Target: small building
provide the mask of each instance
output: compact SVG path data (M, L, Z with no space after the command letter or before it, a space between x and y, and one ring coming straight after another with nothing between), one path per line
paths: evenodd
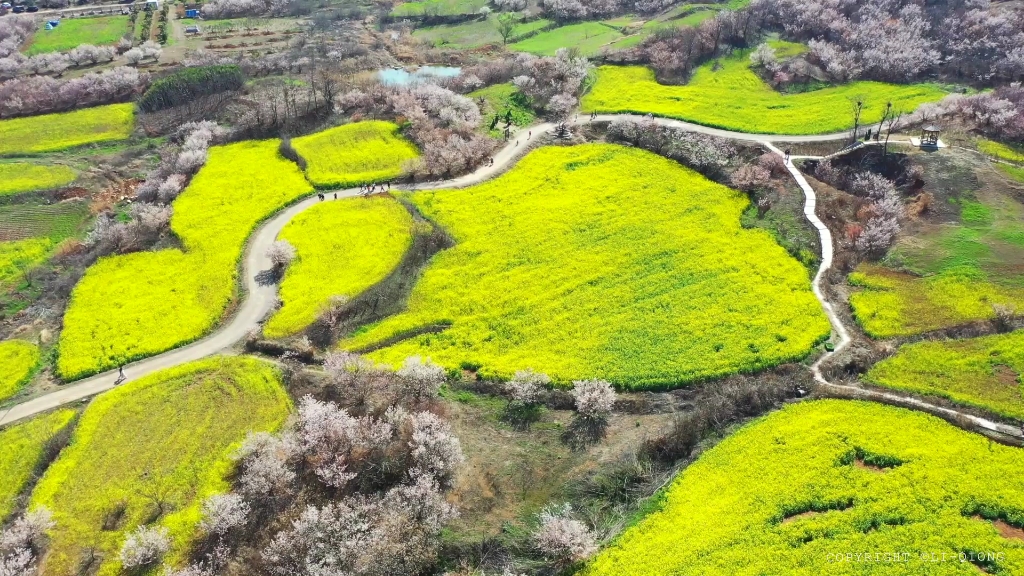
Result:
M185 17L188 18L199 18L200 14L200 10L198 9L186 9L185 12Z
M195 35L200 34L201 31L198 25L187 25L184 30L185 34L190 35Z
M60 20L49 20L46 25L45 28L47 30L51 30L55 28L60 24Z
M936 146L939 140L940 128L934 125L929 125L922 128L921 145L924 146Z

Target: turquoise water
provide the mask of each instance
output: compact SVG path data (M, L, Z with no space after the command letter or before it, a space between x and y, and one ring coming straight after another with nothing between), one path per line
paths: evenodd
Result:
M454 77L460 74L462 68L456 67L423 66L411 72L404 69L383 69L378 71L378 76L381 82L386 85L405 85L414 84L427 77Z

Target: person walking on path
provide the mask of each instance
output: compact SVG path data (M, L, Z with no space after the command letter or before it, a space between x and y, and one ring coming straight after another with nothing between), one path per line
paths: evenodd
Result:
M529 131L528 136L528 140L532 138L532 131Z
M333 196L334 200L337 200L337 192L334 192Z
M123 365L119 365L119 370L117 379L115 381L115 385L119 384L124 381L126 377L123 370Z
M784 152L785 156L784 157L784 164L789 164L790 162L790 158L791 154L789 148L786 148Z

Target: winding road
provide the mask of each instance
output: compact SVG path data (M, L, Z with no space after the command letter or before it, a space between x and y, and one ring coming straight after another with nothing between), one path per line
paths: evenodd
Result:
M259 273L273 267L265 254L286 224L299 214L320 202L315 195L282 210L259 227L248 243L244 265L244 290L241 303L231 320L211 334L190 344L125 366L126 383L159 371L226 351L242 340L268 316L277 302L277 285L262 285L256 280ZM910 397L829 382L820 371L822 363L851 344L849 331L822 291L821 282L833 259L833 241L830 231L817 216L815 192L791 161L785 164L804 194L804 215L818 232L822 248L821 263L812 283L813 292L822 305L833 328L833 349L822 356L811 367L815 380L830 395L873 400L925 411L958 422L969 422L981 430L1018 441L1024 435L1014 427ZM523 129L503 148L493 156L493 165L483 166L471 173L449 180L402 186L406 190L418 190L467 187L486 181L499 175L510 167L546 134L557 129L554 123L543 123ZM64 405L84 400L113 388L118 375L115 369L82 380L0 411L0 427ZM851 132L816 135L777 135L734 132L673 119L654 118L659 125L746 142L760 143L776 154L784 154L772 143L777 142L803 143L836 141L850 138ZM608 122L623 118L642 119L646 116L616 114L577 118L574 124L579 125L591 122ZM338 199L358 196L358 189L337 190Z

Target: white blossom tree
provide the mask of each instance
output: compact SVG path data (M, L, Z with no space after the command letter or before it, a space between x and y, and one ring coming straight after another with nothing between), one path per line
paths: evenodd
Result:
M553 506L546 509L539 514L539 524L533 535L536 547L547 557L564 564L570 564L584 560L596 552L597 548L597 540L595 534L582 522L573 517L573 510L567 502L561 507Z
M149 527L140 525L128 535L119 552L119 558L124 569L131 571L157 564L169 550L171 544L167 527Z
M293 245L286 240L279 240L272 243L267 250L266 256L276 268L285 268L295 259L297 253Z

